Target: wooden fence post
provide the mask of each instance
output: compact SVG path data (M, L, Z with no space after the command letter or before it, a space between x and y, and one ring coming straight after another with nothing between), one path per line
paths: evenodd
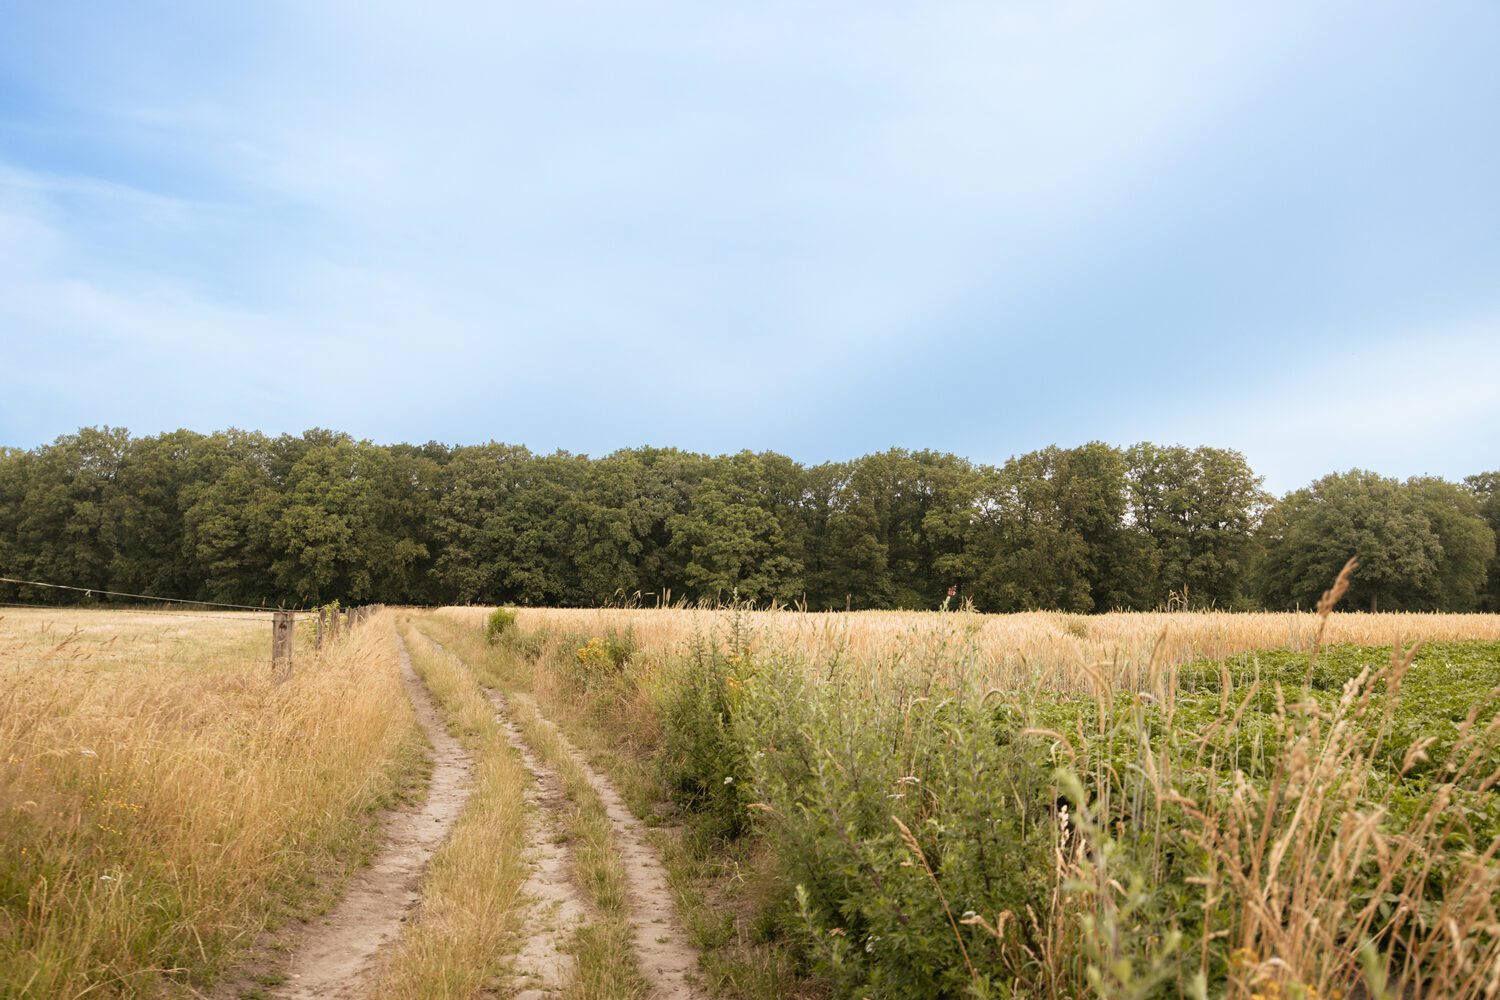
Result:
M273 672L289 677L292 669L292 646L294 617L292 612L277 610L273 616Z
M315 649L321 650L323 643L323 639L325 626L326 608L319 607L315 630Z

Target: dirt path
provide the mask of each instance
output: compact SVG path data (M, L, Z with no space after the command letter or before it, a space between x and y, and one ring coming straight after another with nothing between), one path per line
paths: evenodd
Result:
M599 796L612 826L612 839L624 867L634 951L642 974L652 989L651 1000L699 1000L705 995L696 982L700 957L680 925L662 863L642 823L632 812L610 782L596 771L528 695L514 692L509 697L528 706L559 741ZM565 983L570 960L560 946L571 916L586 913L573 885L566 881L571 867L566 849L555 842L560 825L553 816L568 805L559 776L535 754L509 716L505 695L486 687L512 746L516 748L535 781L542 822L541 837L533 839L538 861L526 891L543 906L543 915L519 955L518 968L535 985L516 1000L547 997L557 990L553 983ZM439 642L425 636L437 650L447 652Z
M434 768L426 801L420 810L393 811L386 821L382 849L371 867L356 875L335 907L305 928L285 968L288 978L272 995L284 998L353 998L366 992L381 951L399 936L402 924L420 900L420 882L428 861L448 833L470 794L472 783L472 758L445 729L438 707L413 669L405 645L397 638L402 677L416 716L434 750Z
M633 814L609 781L590 766L584 757L542 713L530 697L517 692L510 697L533 708L545 725L552 729L599 796L612 825L613 840L625 868L634 950L643 976L653 988L652 1000L695 1000L705 995L695 981L700 957L679 924L665 872L657 852L648 839L645 825Z

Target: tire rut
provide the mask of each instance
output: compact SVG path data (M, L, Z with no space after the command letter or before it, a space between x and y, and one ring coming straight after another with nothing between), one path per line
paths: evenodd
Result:
M700 956L681 927L660 856L648 837L646 827L632 812L610 782L600 774L545 715L528 695L514 692L512 699L527 704L555 735L600 798L611 823L614 842L624 866L634 949L642 974L653 989L652 1000L697 1000L705 995L696 982Z
M366 992L379 965L380 953L399 937L403 923L419 904L421 880L429 860L447 836L471 793L473 759L447 731L439 708L413 668L405 644L397 637L401 676L417 718L433 749L434 768L423 807L393 812L387 817L381 850L370 867L355 876L333 909L304 928L285 969L288 979L270 995L291 1000L355 998Z
M509 716L503 695L491 689L484 690L497 711L497 720L533 780L526 793L531 809L528 838L531 872L524 889L531 906L530 935L520 946L516 958L518 984L527 986L514 1000L538 1000L561 993L570 982L576 961L564 947L570 930L588 921L588 912L575 884L573 853L565 844L560 815L568 805L561 778L532 751Z

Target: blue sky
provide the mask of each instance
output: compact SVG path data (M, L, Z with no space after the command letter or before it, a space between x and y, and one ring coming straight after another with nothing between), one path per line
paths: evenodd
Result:
M84 425L289 431L324 425L378 440L508 441L596 454L647 442L714 452L771 448L810 462L898 446L939 448L992 462L1051 443L1161 441L1238 447L1278 492L1346 467L1455 476L1500 466L1500 12L1496 3L679 3L183 4L0 1L0 444L31 447Z

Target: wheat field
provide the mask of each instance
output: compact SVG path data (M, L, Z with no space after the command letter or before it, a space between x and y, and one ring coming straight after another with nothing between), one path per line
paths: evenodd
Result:
M968 612L869 611L833 614L787 610L738 612L757 643L815 661L835 652L871 665L895 658L947 653L962 645L964 655L982 664L985 683L1041 683L1064 690L1089 688L1088 674L1116 667L1121 678L1134 677L1138 667L1179 665L1199 658L1216 659L1256 650L1310 650L1323 622L1317 613L1123 612L1092 616L1050 612L993 615ZM519 628L591 635L628 630L639 648L653 654L668 654L729 629L731 614L724 608L517 609ZM1323 632L1324 643L1387 646L1410 642L1500 638L1500 614L1342 613L1331 615ZM439 612L456 621L478 626L491 610L485 607L448 607Z

